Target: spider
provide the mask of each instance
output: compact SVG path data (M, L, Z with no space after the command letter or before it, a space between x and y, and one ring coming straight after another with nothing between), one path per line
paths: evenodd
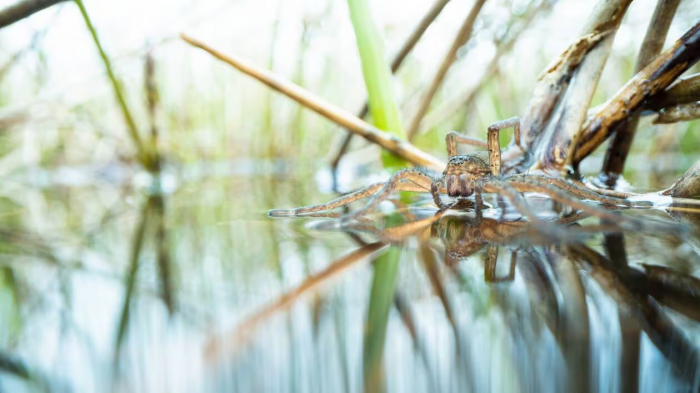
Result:
M393 174L388 181L373 184L323 204L302 207L291 209L273 209L267 213L272 217L290 217L331 210L361 199L371 197L370 201L361 209L341 217L341 223L361 217L374 211L378 204L388 198L393 191L430 192L435 203L441 211L462 207L466 199L474 195L476 208L478 214L483 203L482 193L495 193L507 198L520 214L532 221L540 221L520 195L524 191L544 194L553 200L567 206L610 221L630 224L635 228L641 226L639 222L587 203L581 200L592 200L604 205L631 207L650 207L650 202L633 202L627 199L603 195L565 180L541 175L522 174L506 175L501 172L501 151L499 139L500 131L512 127L516 145L524 152L520 142L520 120L516 117L496 122L488 127L487 144L454 131L448 133L446 139L448 162L442 176L435 178L420 168L404 169ZM480 151L462 155L457 152L457 143L486 147L488 151ZM441 197L445 195L456 199L453 203L445 203Z

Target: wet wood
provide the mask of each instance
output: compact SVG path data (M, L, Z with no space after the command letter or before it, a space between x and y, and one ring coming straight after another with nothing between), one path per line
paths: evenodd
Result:
M540 74L530 102L521 120L522 142L526 150L531 150L534 143L541 134L562 94L565 92L573 73L588 52L600 42L608 33L590 33L583 36L571 45Z
M667 34L680 0L658 0L656 7L648 28L638 56L634 72L639 72L654 58L660 53L666 40ZM639 114L635 112L629 120L619 127L606 153L602 170L603 178L609 187L613 187L622 172L637 129Z
M680 79L665 91L660 93L644 104L644 110L660 111L666 108L685 104L694 103L700 100L700 72Z
M631 1L627 0L610 1L600 0L582 30L582 37L576 42L547 68L543 76L536 85L533 96L523 117L523 139L525 150L531 152L527 160L519 165L520 169L527 169L529 158L538 157L538 163L552 161L552 157L561 157L562 162L568 149L569 140L556 134L576 134L569 129L582 120L578 118L586 115L581 101L588 101L597 83L598 68L602 68L609 52L610 41L620 21ZM582 78L576 78L575 85L572 91L569 85L574 75L578 73L585 60L588 64L586 73L581 74ZM541 140L546 137L550 141L555 141L556 147ZM553 148L558 151L555 155L546 151ZM606 48L600 48L601 41L605 41ZM557 133L551 137L553 131Z
M599 1L583 31L587 33L608 32L598 45L587 53L575 73L575 77L558 104L544 134L549 136L549 140L539 157L542 168L552 168L562 172L568 172L567 167L571 165L571 157L580 129L586 118L589 106L612 47L615 34L625 13L631 1Z
M576 144L573 162L575 166L602 144L619 126L629 119L632 114L642 106L645 101L659 93L667 87L679 76L700 59L700 22L697 23L668 49L655 58L651 63L638 73L609 100L602 106L601 110L591 117L581 129L579 138Z
M664 109L653 122L653 124L670 124L679 122L695 120L700 118L700 104L696 103L692 104L680 105Z
M388 133L382 131L345 110L328 102L297 85L267 70L257 67L245 60L224 54L195 39L181 33L181 38L188 43L209 53L218 59L234 67L240 71L258 80L273 89L285 95L333 122L357 134L402 158L414 164L440 170L444 169L445 163L417 148L408 142Z
M668 195L673 197L682 198L700 197L700 161L698 161L686 171L684 175L669 189L661 193L664 195Z

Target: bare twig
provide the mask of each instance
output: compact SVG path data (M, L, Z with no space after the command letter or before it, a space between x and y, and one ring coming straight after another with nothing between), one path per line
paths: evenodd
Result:
M686 171L684 175L669 189L662 194L674 197L683 198L687 198L700 196L700 161L698 161Z
M573 165L577 165L607 139L618 126L627 120L632 113L641 107L644 101L664 90L669 85L680 75L700 59L700 22L698 22L668 49L655 58L651 63L638 73L607 102L603 105L601 110L588 120L581 130L575 149Z
M658 0L657 5L651 20L636 63L635 72L639 72L655 57L660 53L666 40L667 34L680 0ZM634 113L629 120L616 131L615 136L607 150L601 174L608 186L614 186L618 177L622 174L627 157L636 132L640 113Z
M451 46L444 58L439 69L433 79L430 86L418 108L408 129L407 133L407 137L409 141L414 138L431 103L433 98L440 87L450 67L456 59L457 52L469 39L471 35L475 21L486 0L476 0L460 29Z
M59 3L66 1L67 0L25 0L6 8L0 12L0 28L3 28L26 18L36 13Z
M481 82L477 84L469 90L460 93L450 98L446 99L444 103L426 114L422 123L423 125L420 129L419 135L430 130L448 119L454 113L462 108L469 107L485 82L497 75L500 70L499 65L500 59L510 51L521 34L526 31L535 17L552 6L552 1L544 1L531 12L529 12L517 29L508 33L508 37L495 43L497 47L497 52L486 67L486 71L481 77Z
M564 170L571 160L571 152L580 129L586 118L589 106L611 49L615 34L631 0L624 0L612 1L600 0L584 28L584 33L608 32L598 45L587 53L575 73L575 77L560 101L548 125L548 131L544 135L550 135L546 148L540 158L540 162L546 168L553 168L559 170Z
M437 0L420 22L403 45L392 61L391 66L392 73L395 73L423 35L427 30L450 0ZM331 167L334 173L342 157L347 151L352 140L353 132L348 132L344 137L339 149L331 163ZM369 107L366 100L357 117L361 119L366 117L369 111Z
M295 84L288 81L269 71L257 67L244 60L224 54L182 33L181 38L190 44L207 52L215 57L283 94L341 126L380 146L386 150L417 165L420 165L440 170L444 169L445 164L431 155L417 148L408 142L400 139L395 136L382 131L358 118L345 110L326 101Z

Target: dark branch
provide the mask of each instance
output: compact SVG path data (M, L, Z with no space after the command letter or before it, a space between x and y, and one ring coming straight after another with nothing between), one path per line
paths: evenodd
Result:
M700 22L698 22L668 49L655 58L648 66L638 73L607 102L603 105L601 110L586 122L580 132L574 155L574 166L579 163L599 146L624 122L636 111L641 108L644 102L664 90L677 78L700 59Z
M25 0L8 7L1 11L0 12L0 28L3 28L26 18L40 11L67 0Z
M654 58L661 52L670 26L679 4L681 0L659 0L643 41L636 63L635 72L639 72ZM618 129L606 153L605 159L602 170L603 177L606 181L608 186L614 186L619 176L623 172L625 163L637 129L639 115L635 114L623 125Z

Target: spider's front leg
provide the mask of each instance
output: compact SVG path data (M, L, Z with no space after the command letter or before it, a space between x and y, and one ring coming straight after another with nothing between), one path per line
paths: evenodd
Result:
M291 209L273 209L268 211L269 217L289 217L300 216L312 213L328 211L348 204L361 199L374 196L370 201L366 207L351 215L343 217L344 221L350 218L354 218L372 211L376 205L388 197L392 190L419 192L428 192L433 179L428 175L415 169L407 169L396 173L386 182L376 183L340 197L323 204L313 205Z
M501 176L501 150L499 138L499 133L501 130L513 127L514 131L514 138L517 145L522 149L520 141L520 120L517 116L512 118L496 122L492 124L488 127L488 147L491 172L493 176Z
M401 191L424 192L429 192L433 183L432 177L425 173L417 169L404 169L394 174L374 195L370 200L365 207L343 217L341 222L347 222L373 212L376 208L378 204L387 199L393 190Z
M268 215L271 217L292 217L311 213L328 211L343 206L360 199L366 198L374 194L383 187L386 183L376 183L347 194L323 204L312 205L291 209L273 209L268 211Z

